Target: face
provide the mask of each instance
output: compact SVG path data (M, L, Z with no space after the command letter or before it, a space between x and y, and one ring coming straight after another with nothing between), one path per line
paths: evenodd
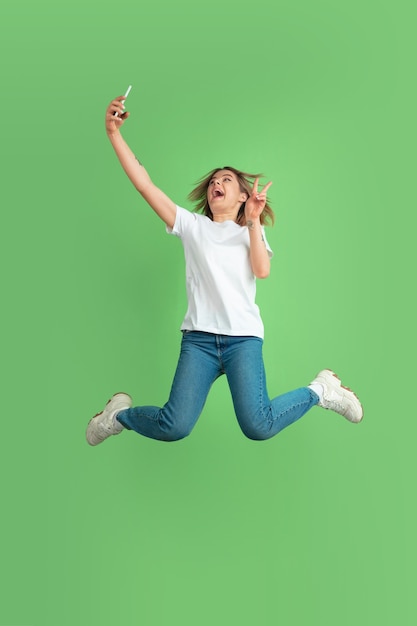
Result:
M235 174L228 170L220 170L215 173L209 182L207 190L207 200L213 215L225 213L231 213L238 212L241 205L247 198L247 194L241 191L238 180Z

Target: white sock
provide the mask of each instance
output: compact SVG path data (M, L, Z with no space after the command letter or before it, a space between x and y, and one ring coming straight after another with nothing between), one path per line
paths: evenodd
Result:
M307 386L309 388L315 392L318 396L320 401L322 400L324 393L324 388L322 384L320 383L313 383Z

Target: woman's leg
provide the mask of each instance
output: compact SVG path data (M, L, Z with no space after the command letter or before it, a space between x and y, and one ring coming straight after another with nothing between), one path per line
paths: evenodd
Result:
M169 398L164 407L146 406L140 406L120 411L117 415L117 420L125 427L147 437L165 441L174 441L184 438L190 433L203 409L208 393L213 383L220 374L218 359L215 352L213 338L204 333L190 332L185 332L182 339L180 355Z
M242 430L247 437L257 440L267 439L273 436L300 418L319 401L318 394L306 387L300 388L281 395L270 401L268 394L262 352L263 341L255 337L231 337L226 340L228 345L223 354L223 361L232 396L237 419Z

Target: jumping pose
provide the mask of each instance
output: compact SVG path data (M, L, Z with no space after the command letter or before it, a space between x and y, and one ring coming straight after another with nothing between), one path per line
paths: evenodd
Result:
M123 139L120 130L129 115L124 106L124 95L111 102L106 111L106 132L123 169L140 194L165 224L167 232L179 237L184 247L188 306L181 328L182 334L180 355L169 398L164 406L132 406L132 398L126 393L116 393L102 411L90 420L87 429L87 442L94 446L126 429L157 440L176 441L189 435L203 409L209 391L216 378L226 374L237 419L243 433L252 440L266 440L300 418L315 405L335 411L354 423L361 422L363 415L362 406L354 393L343 385L332 370L322 370L310 384L272 399L268 397L262 352L264 329L258 306L255 302L256 280L269 276L272 253L266 237L264 225L273 221L274 215L267 201L267 192L272 182L259 189L259 176L242 172L230 166L213 169L188 196L196 203L196 212L190 212L177 205L154 185L146 170Z

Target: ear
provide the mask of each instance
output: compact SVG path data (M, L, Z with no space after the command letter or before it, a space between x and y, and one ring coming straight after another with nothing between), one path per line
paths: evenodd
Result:
M249 196L248 195L246 192L242 192L240 195L240 200L242 203L247 201Z

